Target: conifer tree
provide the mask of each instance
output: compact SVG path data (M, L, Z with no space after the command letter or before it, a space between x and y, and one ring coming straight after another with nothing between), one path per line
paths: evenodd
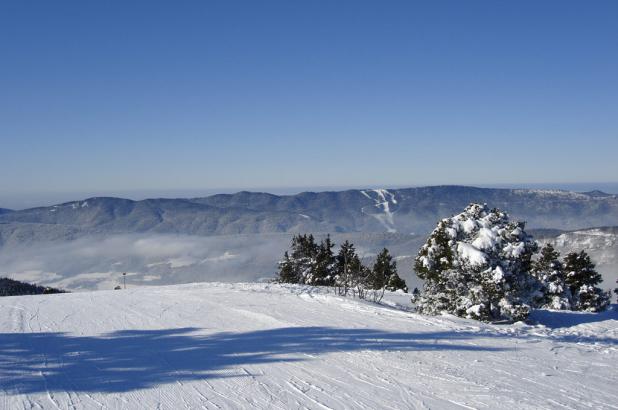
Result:
M408 293L408 288L406 283L404 279L402 279L398 274L396 270L390 277L387 283L386 289L393 292L401 290L405 293Z
M392 256L390 255L388 250L385 247L378 255L369 275L368 280L368 288L374 291L373 293L374 297L374 301L378 301L382 299L385 290L391 275L396 274L396 262L392 260Z
M357 254L353 244L346 240L341 246L336 258L336 275L335 284L339 289L340 294L347 295L348 291L354 286L353 278L362 270L361 262Z
M293 261L290 257L287 251L284 254L284 258L279 263L279 271L277 280L281 283L299 283L300 277Z
M315 259L315 264L312 273L310 282L306 282L318 286L333 286L335 282L335 257L333 251L334 244L332 243L329 234L320 244L317 248L317 251Z
M532 256L537 249L536 243L524 230L524 222L511 222L507 214L497 209L490 210L486 205L471 204L460 214L441 221L420 250L415 260L415 271L424 282L423 292L417 299L417 310L422 313L437 314L444 311L460 316L486 321L509 320L522 320L528 317L530 306L528 305L532 278L530 274Z
M293 236L291 243L291 253L286 251L283 258L279 263L279 271L277 277L277 281L285 283L306 283L307 278L311 276L316 262L317 248L313 235L302 235L298 234Z
M313 273L315 269L318 247L312 234L299 235L293 237L292 244L292 252L291 257L295 266L296 271L299 278L299 283L308 284L312 284Z
M554 249L552 245L548 243L541 249L539 258L533 264L532 274L537 278L541 285L541 295L537 299L537 306L542 308L560 310L566 310L571 309L571 290L566 284L563 266L560 260L560 253Z
M584 250L580 252L572 252L566 255L564 259L564 270L566 274L566 283L570 289L573 301L572 306L573 310L596 312L601 311L606 309L610 302L610 294L605 292L595 285L602 283L602 277L596 270L589 256Z

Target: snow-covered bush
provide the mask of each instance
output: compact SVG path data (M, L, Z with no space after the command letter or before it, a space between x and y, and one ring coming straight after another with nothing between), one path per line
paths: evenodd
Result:
M530 275L531 257L537 249L537 244L524 230L524 222L511 222L507 214L497 209L490 210L486 205L470 204L461 214L442 220L419 251L415 261L415 270L418 276L424 280L424 288L417 300L417 311L427 314L437 314L441 312L448 312L460 316L486 321L509 320L523 320L528 316L530 308L530 299L538 294L534 278Z

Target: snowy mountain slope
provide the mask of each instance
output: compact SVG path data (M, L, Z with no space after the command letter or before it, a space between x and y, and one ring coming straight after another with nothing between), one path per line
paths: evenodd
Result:
M490 325L449 317L426 317L383 306L325 294L325 290L306 287L250 284L206 284L42 296L0 298L0 408L163 408L168 409L201 408L418 408L458 409L463 408L617 408L618 316L615 310L598 315L557 312L536 312L534 317L543 324ZM388 295L390 304L405 304L408 296Z
M360 212L371 215L379 221L389 233L393 233L397 232L394 221L394 213L397 205L397 201L394 194L385 189L376 189L372 190L363 190L359 192L376 203L371 207L370 211L366 211L368 207L362 207Z

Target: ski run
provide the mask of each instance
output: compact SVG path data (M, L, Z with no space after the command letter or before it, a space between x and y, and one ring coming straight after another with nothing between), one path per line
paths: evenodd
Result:
M381 305L333 294L333 290L296 285L208 283L54 295L9 297L0 299L0 409L200 409L266 408L271 409L405 409L414 408L453 409L618 409L618 313L616 305L601 314L534 310L528 323L494 325L448 316L425 316L409 312L409 294L388 293Z

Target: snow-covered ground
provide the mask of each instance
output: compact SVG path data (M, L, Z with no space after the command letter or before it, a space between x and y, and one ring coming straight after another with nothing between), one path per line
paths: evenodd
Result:
M0 409L41 408L148 408L182 409L187 408L399 408L509 408L618 408L618 307L601 314L536 311L532 318L537 324L490 325L448 316L428 317L407 312L408 295L388 294L384 306L336 296L320 288L259 284L218 284L214 283L38 296L0 298Z

